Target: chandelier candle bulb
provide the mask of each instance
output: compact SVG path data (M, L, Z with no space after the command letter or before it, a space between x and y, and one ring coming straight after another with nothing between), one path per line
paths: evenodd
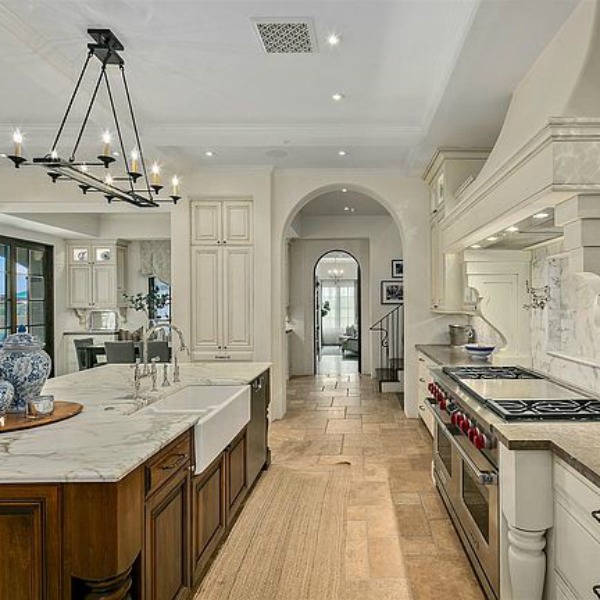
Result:
M16 129L13 134L14 152L14 156L18 157L22 157L22 150L23 136L20 130Z
M154 162L152 166L152 180L151 178L152 185L161 185L160 170L160 168L157 162Z
M131 173L138 173L139 171L139 155L136 149L131 152Z
M177 176L175 176L177 175L173 176L171 181L172 185L172 196L178 196L179 192L179 180Z
M105 183L108 185L112 185L113 183L113 179L110 173L108 173L105 178Z
M109 131L105 131L103 135L102 136L102 140L104 145L103 148L103 156L110 156L111 154L111 135Z

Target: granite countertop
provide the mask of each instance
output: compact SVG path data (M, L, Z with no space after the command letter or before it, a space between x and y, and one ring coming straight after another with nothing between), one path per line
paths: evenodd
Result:
M465 393L458 385L453 383L452 391L457 394L478 419L488 424L505 446L511 450L550 450L593 483L600 488L600 422L551 421L507 422ZM447 345L419 345L415 347L441 366L472 364L481 364L476 361L472 363L468 357L461 355L461 350ZM569 386L581 393L591 397L589 392Z
M440 365L447 366L456 366L471 365L480 366L483 364L503 365L512 364L518 364L518 359L516 362L514 357L500 353L494 353L490 360L484 362L472 359L463 347L457 347L446 344L419 344L415 346L417 350L423 353L433 361Z
M65 482L108 482L120 480L173 440L192 427L199 418L197 414L160 414L149 411L138 412L132 397L133 378L131 365L108 365L52 379L46 383L43 393L54 394L56 400L79 402L85 406L83 412L71 419L33 429L0 434L0 483ZM180 365L181 382L161 389L162 373L159 372L158 392L143 392L151 386L148 378L142 379L142 396L152 403L188 386L221 385L246 385L271 367L270 363L188 363Z

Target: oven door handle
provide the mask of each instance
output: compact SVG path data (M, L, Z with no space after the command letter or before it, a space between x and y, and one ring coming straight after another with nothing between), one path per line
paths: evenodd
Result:
M480 470L473 460L461 446L457 442L454 434L448 429L446 424L442 419L434 408L434 400L428 398L429 409L441 430L451 443L460 456L463 461L476 476L479 483L483 485L497 485L498 481L498 474L493 471L484 471Z

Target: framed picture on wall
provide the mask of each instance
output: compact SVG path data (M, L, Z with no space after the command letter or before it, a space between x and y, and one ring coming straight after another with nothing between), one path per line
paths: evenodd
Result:
M402 281L396 280L383 280L381 283L381 304L402 304L404 299L404 285Z
M403 278L403 259L395 259L391 261L391 277L401 279Z

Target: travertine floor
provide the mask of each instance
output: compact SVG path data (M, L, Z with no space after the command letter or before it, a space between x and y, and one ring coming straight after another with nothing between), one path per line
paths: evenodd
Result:
M431 438L421 421L405 419L395 394L378 394L372 378L351 374L296 378L288 385L288 412L284 420L271 424L271 442L274 464L308 466L346 461L350 463L353 476L346 514L345 575L340 600L419 600L449 598L464 600L482 600L483 596L444 508L431 481Z

